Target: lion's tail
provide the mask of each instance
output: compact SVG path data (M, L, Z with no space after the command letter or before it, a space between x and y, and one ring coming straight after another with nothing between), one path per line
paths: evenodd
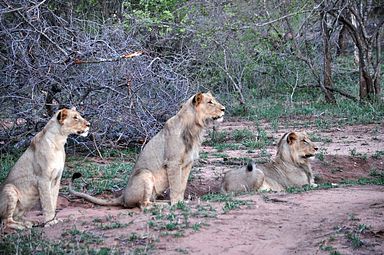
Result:
M122 196L112 199L107 199L107 200L94 197L85 193L75 191L72 186L74 180L81 177L82 176L81 173L77 173L74 173L70 182L68 186L69 192L71 194L75 196L83 198L88 201L98 205L109 206L115 206L122 205Z

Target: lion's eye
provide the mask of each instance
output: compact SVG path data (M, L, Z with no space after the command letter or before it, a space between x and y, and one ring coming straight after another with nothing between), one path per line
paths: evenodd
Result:
M78 120L78 116L76 116L72 117L76 120Z
M213 101L211 100L207 103L212 104L213 104Z

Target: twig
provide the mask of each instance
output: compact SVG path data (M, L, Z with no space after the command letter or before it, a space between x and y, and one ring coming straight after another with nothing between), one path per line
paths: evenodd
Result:
M359 101L360 100L356 97L340 90L335 88L330 88L326 87L325 89L329 90L329 91L338 93L343 96L347 98L355 101ZM309 88L313 87L314 88L318 88L322 89L320 85L316 85L314 84L312 85L301 85L297 87L300 88Z
M289 17L304 13L311 12L313 11L311 10L302 10L304 11L300 11L292 13L285 15L273 20L267 22L255 24L251 26L244 26L238 29L243 29L241 30L257 27L261 27L272 24L273 23L283 20Z
M99 157L102 159L104 159L100 151L96 142L95 136L93 133L92 136L94 144L95 147L97 152L98 152Z
M95 60L84 60L76 59L74 60L74 64L87 64L98 63L109 62L113 62L118 61L124 59L128 59L136 57L141 55L144 53L141 51L137 51L132 53L126 54L124 54L120 56L112 58L102 58Z
M292 105L293 101L293 96L298 85L298 77L299 79L298 71L296 71L296 78L295 85L290 87L292 87L292 92L290 96L290 102Z

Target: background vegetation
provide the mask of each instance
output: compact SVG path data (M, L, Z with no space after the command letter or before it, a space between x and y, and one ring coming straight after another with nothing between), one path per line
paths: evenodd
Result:
M341 1L329 0L277 1L253 0L228 1L124 0L16 1L0 0L0 7L0 141L0 151L23 149L57 109L62 106L75 106L92 124L92 135L87 138L72 138L69 144L73 152L81 150L97 155L99 149L121 148L144 143L160 129L166 120L176 112L182 102L198 90L211 90L227 107L229 114L238 115L256 120L266 118L276 122L292 114L316 115L319 119L343 118L344 122L357 121L367 123L381 120L384 114L381 91L383 58L381 53L384 17L383 3L379 0ZM128 55L137 52L137 56Z
M140 147L148 141L179 108L181 103L198 91L211 90L226 107L228 115L252 120L258 132L247 129L212 131L205 143L215 149L217 153L200 152L200 168L209 165L208 156L218 159L219 164L238 166L249 160L248 154L258 150L257 162L269 161L272 155L265 149L273 143L261 121L268 120L272 131L281 126L289 128L297 115L305 117L299 127L314 125L320 130L349 124L381 122L384 116L382 66L384 5L382 0L239 0L235 1L137 0L0 0L0 183L4 180L8 172L34 135L39 132L53 113L62 106L75 106L91 123L91 135L86 138L72 137L68 141L66 169L63 174L62 191L66 192L68 182L73 172L81 172L85 178L75 183L77 189L82 189L93 195L116 193L125 187ZM3 236L0 229L0 254L113 254L117 253L138 254L156 254L156 243L161 236L182 237L207 225L206 220L242 207L252 206L252 201L239 199L230 195L208 193L199 197L203 202L192 206L182 203L168 209L154 208L139 214L148 218L145 232L132 232L132 211L116 216L108 215L75 225L68 218L58 241L53 241L44 234L42 229L34 229ZM366 224L360 224L358 228L339 228L329 235L350 240L353 247L372 247L360 239L366 229ZM380 165L371 169L368 177L342 181L339 185L370 184L384 185L384 171ZM336 165L340 158L329 159L326 150L319 150L317 157L331 172L347 171L349 166ZM372 155L362 154L353 149L350 153L354 160L382 160L384 150L378 150ZM121 246L113 247L106 240L111 229L124 229L124 234L113 239ZM245 158L231 157L229 151L246 148ZM313 141L331 143L332 139L311 134ZM335 254L339 254L335 248L325 243L320 249ZM293 193L309 191L310 186L286 190ZM199 178L199 166L191 175L189 181ZM317 189L333 188L330 183L322 183ZM91 231L85 230L83 225L91 225ZM84 157L80 152L97 157ZM261 194L267 202L269 194ZM181 255L189 252L180 248Z

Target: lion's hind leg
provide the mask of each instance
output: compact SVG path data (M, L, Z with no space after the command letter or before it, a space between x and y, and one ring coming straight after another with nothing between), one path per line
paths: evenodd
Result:
M0 195L2 202L0 210L2 220L4 221L6 227L16 229L21 229L33 227L31 222L14 220L14 216L18 213L20 216L20 220L24 212L17 207L20 199L20 193L18 189L12 184L6 184L3 188Z
M155 193L155 182L153 174L148 170L141 170L138 174L134 176L132 180L129 182L128 186L125 190L123 196L123 205L128 208L131 208L139 206L142 210L143 209L151 205L152 203L153 194Z
M141 174L141 179L143 190L143 196L141 200L140 202L139 200L140 208L142 209L151 207L153 203L153 198L155 194L155 181L153 175L150 171L143 171Z

